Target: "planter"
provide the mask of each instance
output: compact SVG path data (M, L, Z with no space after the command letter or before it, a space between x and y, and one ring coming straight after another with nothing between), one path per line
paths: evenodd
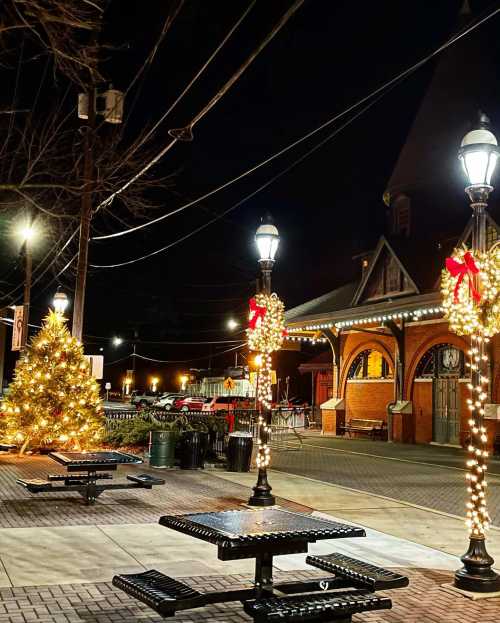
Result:
M208 433L197 431L187 431L183 433L180 442L181 442L180 465L181 469L196 469L204 467L204 461L208 445Z
M151 447L149 465L154 468L165 468L174 466L174 462L175 448L178 436L177 432L173 431L152 431Z

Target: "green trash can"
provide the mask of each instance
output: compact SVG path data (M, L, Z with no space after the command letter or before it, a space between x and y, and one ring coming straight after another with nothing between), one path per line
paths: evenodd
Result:
M174 456L177 437L177 433L173 431L151 431L151 440L150 459L149 461L150 467L157 468L166 468L174 466Z

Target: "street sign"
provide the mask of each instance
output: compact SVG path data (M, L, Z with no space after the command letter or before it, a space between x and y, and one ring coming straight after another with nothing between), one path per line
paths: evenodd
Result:
M103 359L104 359L103 355L84 355L89 362L90 366L90 372L92 376L96 379L103 379Z
M23 343L24 312L24 305L15 306L13 327L12 342L12 351L18 351L22 349Z
M250 383L252 386L256 386L257 382L257 372L251 371L250 374ZM272 386L277 384L277 379L276 370L271 370L271 382Z
M228 390L232 390L235 386L235 381L230 377L229 377L225 379L224 384L224 388Z

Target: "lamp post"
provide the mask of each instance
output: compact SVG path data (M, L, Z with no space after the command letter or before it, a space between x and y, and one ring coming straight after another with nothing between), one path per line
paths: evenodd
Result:
M488 455L486 429L484 421L484 402L487 397L488 369L487 343L489 338L483 335L481 327L471 337L470 363L472 396L469 401L469 412L470 440L468 446L468 465L467 481L469 500L467 504L467 523L470 535L469 548L461 558L464 566L455 573L454 585L459 589L483 593L500 591L500 577L491 569L494 561L486 549L485 531L490 523L486 505L486 481L485 476ZM462 141L459 156L466 174L468 183L465 190L470 200L473 216L471 251L473 255L487 251L486 232L486 211L489 195L493 188L490 183L496 164L499 152L496 138L489 128L489 118L480 112L478 127L466 134ZM476 275L476 286L480 286Z
M257 407L259 416L257 461L258 471L257 483L253 488L253 494L247 502L251 506L267 507L275 504L275 497L271 494L272 489L268 481L267 468L269 460L268 453L269 430L271 423L272 411L270 407L263 405L261 401L257 401ZM271 274L280 240L279 233L270 216L268 214L262 221L255 234L255 240L259 255L259 260L262 276L262 291L266 294L271 294ZM257 383L259 383L259 377L262 369L259 365L257 372Z
M69 302L67 295L65 293L58 289L54 296L53 301L53 306L56 313L61 319L64 318L64 314L68 306Z
M32 242L36 234L36 231L31 221L30 221L20 228L19 233L24 247L25 257L25 275L23 299L23 305L24 309L23 318L23 324L21 346L21 350L25 348L28 336L28 329L29 315L32 272Z

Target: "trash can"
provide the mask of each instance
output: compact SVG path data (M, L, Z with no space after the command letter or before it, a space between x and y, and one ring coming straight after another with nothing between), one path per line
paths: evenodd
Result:
M197 431L187 431L182 434L181 442L180 465L181 469L196 469L204 467L204 461L208 445L208 433Z
M227 467L228 471L239 472L250 472L253 443L252 434L249 432L234 432L229 434L229 438L227 450Z
M165 468L174 466L174 456L177 434L176 432L170 431L151 431L151 440L150 459L149 461L150 467L157 468Z

